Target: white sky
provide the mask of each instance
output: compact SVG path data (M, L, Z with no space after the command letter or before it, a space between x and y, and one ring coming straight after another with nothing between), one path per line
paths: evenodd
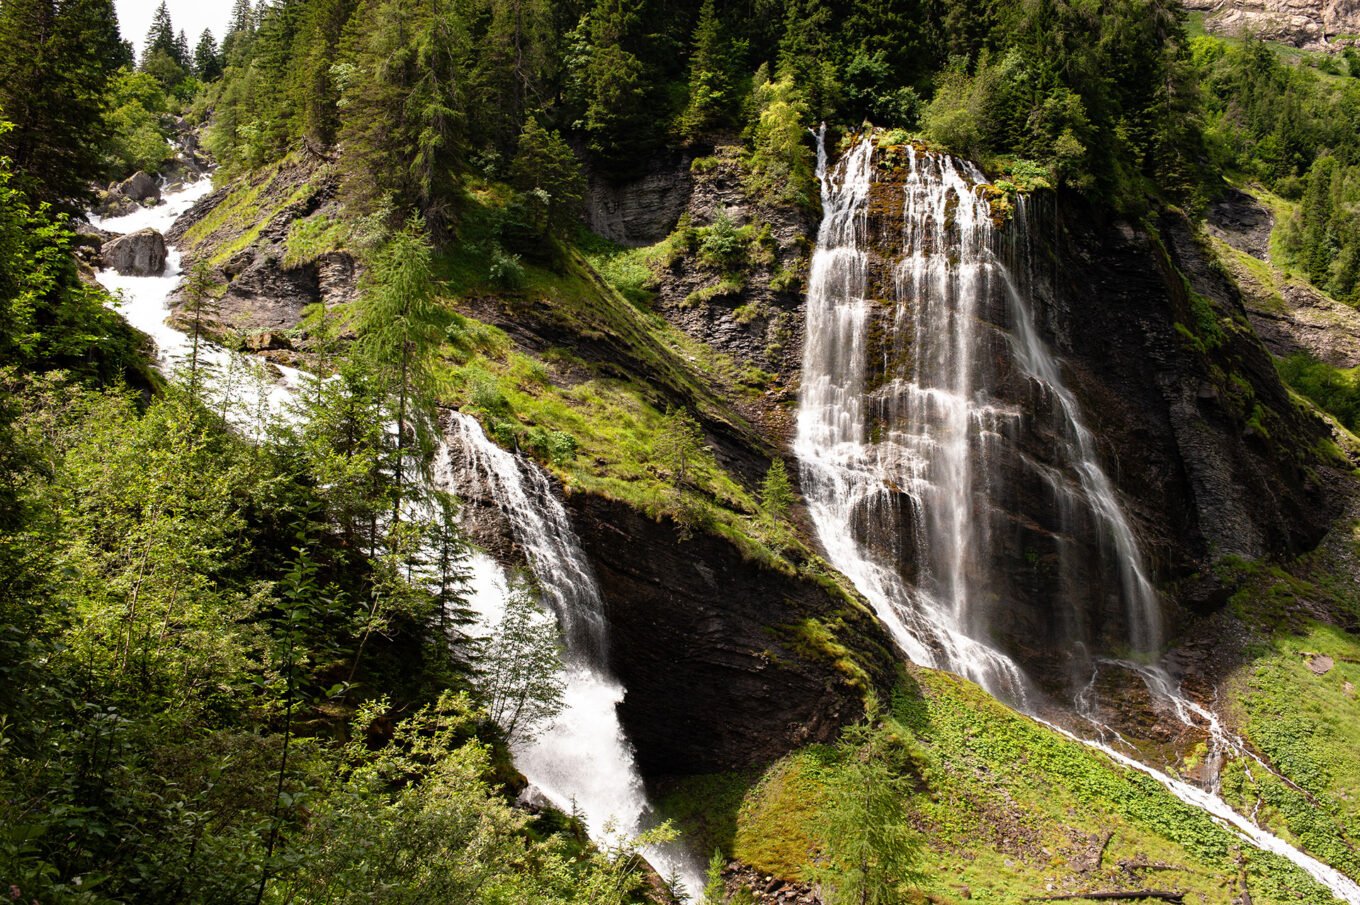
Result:
M184 30L191 50L196 46L199 37L204 28L209 28L220 44L232 6L231 0L167 0L167 6L176 31ZM115 5L123 38L132 42L140 58L143 40L161 0L115 0Z

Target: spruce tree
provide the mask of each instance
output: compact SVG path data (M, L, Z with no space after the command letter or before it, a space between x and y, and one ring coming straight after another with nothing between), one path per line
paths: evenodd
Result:
M146 35L143 47L143 63L156 52L161 52L182 64L183 60L176 59L177 41L167 4L162 0L155 13Z
M577 222L585 191L585 183L576 156L560 133L546 130L531 118L525 124L511 168L511 183L524 194L533 216L533 227L540 238L552 234L563 235Z
M710 130L733 125L737 108L740 61L745 51L745 42L734 43L716 11L714 0L704 0L693 38L693 53L690 59L689 98L687 107L681 118L679 131L684 138L691 140Z
M209 29L204 29L195 48L194 55L194 74L201 80L207 82L214 81L222 75L223 67L216 40Z
M7 0L0 4L0 109L15 127L0 138L0 155L9 157L16 172L16 185L32 198L61 204L87 198L91 182L100 175L108 130L103 111L109 79L124 55L111 0L71 0L58 6L53 0Z
M235 0L227 30L221 46L221 54L225 65L232 65L244 51L254 33L256 18L250 0Z

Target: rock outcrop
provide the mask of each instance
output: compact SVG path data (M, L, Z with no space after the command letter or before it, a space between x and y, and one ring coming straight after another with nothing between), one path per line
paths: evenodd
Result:
M1274 218L1266 207L1246 193L1232 189L1208 209L1207 228L1210 235L1229 250L1218 256L1242 291L1242 299L1252 327L1272 354L1282 357L1304 352L1338 369L1360 367L1360 311L1327 296L1304 281L1284 275L1270 264L1269 247ZM1262 262L1254 267L1248 259Z
M620 244L631 246L641 246L651 244L665 237L674 227L688 200L690 187L689 158L682 155L656 157L642 174L628 181L619 183L600 173L589 173L585 212L587 224L594 232Z
M1360 0L1185 0L1184 5L1190 9L1209 12L1204 26L1210 33L1230 37L1252 34L1262 39L1310 49L1334 49L1342 44L1353 43L1360 34Z
M123 275L138 276L158 276L164 272L168 251L164 237L156 230L148 228L109 240L102 247L101 256L105 265Z
M150 175L143 171L139 171L117 185L117 189L119 193L135 202L146 204L154 204L160 201L161 193L156 180Z
M833 740L842 725L861 716L863 682L889 687L896 656L881 629L865 609L810 579L791 576L746 559L727 539L700 533L686 540L670 521L657 522L622 504L594 496L578 495L567 500L576 530L596 570L610 628L612 668L628 691L619 711L645 777L714 772L767 763L798 746ZM866 672L857 679L845 662L852 657ZM832 637L812 624L835 625L834 641L817 640Z
M225 186L202 199L176 222L168 237L183 249L186 267L207 264L216 283L225 287L214 302L211 332L220 337L236 337L248 348L263 350L272 357L289 360L308 351L308 338L297 334L305 309L320 302L330 307L345 305L357 296L359 265L349 253L339 250L290 255L289 237L296 224L314 217L339 218L334 176L307 162L290 162L274 171L254 176L251 183ZM243 229L252 240L240 248ZM239 212L236 205L250 204L249 213Z

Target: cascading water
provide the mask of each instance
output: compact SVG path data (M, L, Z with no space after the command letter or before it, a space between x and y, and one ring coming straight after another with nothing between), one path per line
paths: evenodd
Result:
M1161 668L1150 664L1162 644L1161 612L1132 528L1052 353L1040 337L1025 286L1027 208L1021 198L1009 230L998 230L977 169L947 156L906 149L902 236L887 243L870 229L875 169L873 139L861 139L831 168L822 129L818 158L824 214L809 275L802 387L795 445L805 499L827 558L863 592L909 660L962 674L1023 711L1038 715L1040 695L1025 664L1044 668L1044 653L1070 651L1070 658L1043 687L1066 689L1071 706L1103 732L1099 741L1054 728L1153 778L1257 847L1285 856L1347 902L1360 903L1360 885L1249 822L1213 792L1194 787L1115 749L1094 716L1092 670L1111 665L1134 671L1181 722L1207 734L1216 753L1246 752L1210 711L1185 697ZM1125 660L1091 658L1099 649L1126 649ZM1050 642L1046 650L1033 648L1035 635Z
M248 358L208 341L199 342L199 366L213 373L215 389L221 396L223 415L238 429L252 437L267 422L266 414L288 414L290 402L303 381L300 370L273 364L252 368ZM165 374L186 365L192 353L193 337L169 324L170 299L182 279L180 250L171 246L163 273L158 276L125 276L110 268L97 272L98 282L121 301L116 308L133 327L150 336L156 345L158 366ZM128 233L150 227L164 234L184 212L212 191L212 179L205 177L166 192L159 204L115 218L89 217L92 226L109 232ZM268 370L277 371L277 380Z
M616 715L625 690L608 671L607 629L602 616L603 607L595 577L565 510L542 469L491 442L475 418L456 412L450 414L445 437L450 447L441 449L435 464L435 480L464 498L488 490L505 517L538 583L542 597L561 627L565 649L563 660L564 709L554 723L531 741L514 743L515 765L556 807L582 811L592 833L599 834L609 826L628 837L646 829L650 810L630 744ZM488 624L495 621L507 591L504 571L482 554L474 560L474 607ZM679 844L644 849L649 861L665 876L677 875L691 894L702 888L703 870Z
M565 709L553 726L532 741L515 747L516 763L535 786L558 808L581 810L597 839L608 826L626 838L645 828L650 810L631 748L615 713L625 689L608 674L606 633L595 579L565 512L542 471L491 443L474 419L454 413L450 433L461 454L461 467L455 469L447 442L437 450L434 480L456 491L489 485L512 526L517 543L525 550L545 601L560 623L566 647L563 672ZM200 363L213 372L216 391L229 395L223 412L236 427L252 437L268 422L267 414L292 416L292 401L307 378L298 370L276 365L279 380L257 379L247 373L248 358L204 340L199 349ZM161 371L182 367L191 353L192 337L168 323L170 298L181 280L180 251L172 247L162 276L124 276L110 269L98 272L99 282L121 300L117 310L134 326L154 339ZM93 225L109 232L130 232L148 227L166 233L177 218L212 190L211 180L206 178L165 193L162 203L119 218L90 218ZM503 610L510 583L504 569L486 554L476 553L469 560L471 605L492 625ZM674 844L645 850L650 862L664 874L677 876L692 893L702 887L702 871L682 846ZM242 375L233 392L229 385L235 375Z

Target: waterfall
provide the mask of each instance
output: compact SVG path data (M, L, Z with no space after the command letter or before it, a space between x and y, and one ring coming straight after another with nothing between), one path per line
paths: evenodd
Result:
M583 812L592 835L599 840L607 828L629 837L647 828L650 809L631 746L616 714L625 690L607 669L607 632L597 582L568 516L543 469L491 442L476 419L455 411L449 415L445 444L435 462L435 481L465 498L487 490L509 523L516 543L523 551L546 604L561 627L565 649L563 659L564 710L552 725L531 741L514 743L515 763L535 787L558 808ZM503 569L484 555L474 557L473 606L488 624L496 619L508 585ZM703 888L703 869L679 844L644 849L647 859L665 876L677 875L691 894Z
M963 675L1018 709L1038 717L1041 695L1021 662L1044 669L1044 652L1071 650L1065 671L1070 708L1101 732L1099 741L1047 724L1147 775L1251 844L1286 857L1346 901L1360 904L1360 886L1238 815L1214 791L1197 788L1115 750L1122 739L1097 721L1093 672L1103 664L1131 670L1181 723L1207 733L1214 756L1242 756L1246 749L1208 709L1188 699L1154 661L1163 642L1160 604L1131 526L1057 361L1043 340L1028 300L1027 206L1021 197L1008 230L998 230L977 168L945 155L905 149L901 237L870 234L875 147L872 138L860 139L831 167L822 128L817 159L824 212L808 280L805 349L795 445L804 496L828 561L855 583L909 660ZM1054 567L1042 584L1017 548ZM1091 657L1100 648L1127 650L1123 659ZM1026 633L1042 632L1047 648L1034 648Z

